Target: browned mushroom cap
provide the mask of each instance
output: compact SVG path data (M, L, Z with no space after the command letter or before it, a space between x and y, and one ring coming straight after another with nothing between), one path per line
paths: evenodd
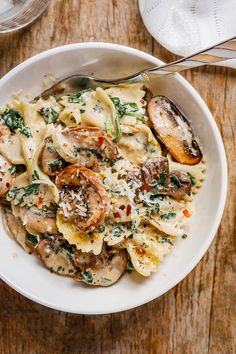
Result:
M37 250L41 259L45 266L53 272L65 276L74 277L77 271L77 270L73 264L72 259L73 254L71 247L64 242L59 239L53 240L48 238L43 240L38 244Z
M192 165L196 164L200 162L202 158L202 154L197 142L194 137L193 132L187 120L173 102L166 97L162 96L156 96L149 101L148 108L148 112L151 120L160 140L165 144L167 148L177 161L183 164Z
M80 230L88 232L92 231L100 226L104 221L106 216L108 215L110 202L108 197L107 197L105 189L100 180L94 172L84 167L73 165L63 170L59 175L56 181L57 187L61 190L60 195L59 212L63 219L69 221L73 221L77 228Z
M4 158L0 155L0 197L3 197L10 188L12 184L13 178L13 177L10 172L10 170L11 164Z
M100 257L104 258L100 262L98 267L97 264L99 263L91 263L91 267L88 268L81 271L80 276L77 277L77 280L82 281L88 284L95 286L102 286L104 287L109 286L117 282L121 276L122 276L126 269L127 263L127 255L125 250L121 249L113 250L107 251L107 255L105 258L104 254Z
M55 212L48 210L47 212L43 212L38 209L39 208L33 207L29 208L23 207L25 208L20 208L20 217L28 232L37 233L42 233L54 234L58 232L56 222L56 217Z
M86 127L84 128L73 128L64 130L61 134L70 139L70 144L82 150L91 151L100 155L103 159L108 160L118 160L118 150L116 145L111 139L110 135L106 131L99 128L93 127Z
M146 160L143 164L141 168L143 177L145 183L151 184L160 179L161 176L163 180L163 183L167 177L169 173L169 166L168 159L165 157L153 157L155 158L150 158Z
M63 165L63 162L60 155L57 152L54 146L51 138L48 138L45 140L45 144L42 150L40 158L40 164L43 171L45 173L50 176L56 175L61 169Z
M27 233L25 228L24 227L20 218L15 217L10 210L11 209L5 209L3 214L4 218L4 223L9 234L12 237L16 240L27 253L31 253L35 251L34 245L31 243L27 237Z

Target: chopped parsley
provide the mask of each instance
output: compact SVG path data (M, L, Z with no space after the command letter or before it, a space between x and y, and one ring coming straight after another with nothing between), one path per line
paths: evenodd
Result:
M56 271L58 272L62 271L62 272L66 269L64 267L60 266L58 266Z
M86 152L86 156L89 157L93 156L92 155L92 152L88 150Z
M17 202L17 204L21 204L24 202L24 198L32 194L33 195L37 195L39 192L40 185L38 184L33 184L23 187L15 187L8 192L7 197L9 201L13 201L13 200Z
M130 227L132 234L136 233L137 231L136 223L134 220L132 223L131 221L131 226Z
M185 239L189 236L187 234L183 234L182 237L182 239Z
M99 234L100 233L103 233L105 230L105 225L101 225L98 229Z
M187 174L190 180L192 186L194 186L196 183L196 179L191 173L187 172Z
M114 105L116 110L116 123L117 133L114 139L116 140L116 141L120 139L122 135L122 131L120 126L120 122L121 118L125 115L134 115L134 112L137 112L139 108L138 109L138 105L134 102L126 103L122 104L119 97L114 97L110 96L110 98ZM106 128L107 132L113 136L114 136L114 134L111 128L111 124L110 122L108 123L106 123Z
M79 149L81 148L74 145L73 148L73 152L76 157L77 157L80 152L81 149Z
M38 173L35 169L32 174L32 179L35 180L39 180L39 178L40 178Z
M42 115L45 122L47 124L55 123L59 115L59 114L54 108L50 107L44 107L38 112Z
M57 160L54 160L47 165L49 165L51 169L56 169L61 168L63 164L61 160L59 159L55 159Z
M115 160L110 160L109 164L110 162L110 167L114 167L114 166L116 162Z
M80 113L82 114L86 112L85 111L84 109L80 109Z
M177 176L175 175L174 175L170 177L170 179L174 184L176 187L180 187L181 186L181 182Z
M82 90L75 94L68 97L68 102L71 103L84 103L84 99L83 95L88 92L92 91L91 87L86 89Z
M162 221L163 220L168 220L172 218L176 217L176 213L174 212L171 212L167 213L160 215Z
M173 245L173 243L169 238L164 236L165 237L160 237L159 240L160 243L170 243L168 244Z
M87 270L83 271L82 270L81 274L85 283L90 284L93 282L93 277L91 272L89 271L85 271Z
M13 175L17 172L16 171L17 166L13 164L9 169L10 174Z
M112 236L115 237L120 237L124 232L120 226L118 225L113 225L112 228Z
M17 130L21 131L19 132L28 137L32 136L30 129L30 128L25 126L23 116L18 110L12 109L7 108L2 114L0 117L0 121L1 121L13 132L15 132Z
M166 182L168 174L164 172L161 172L159 176L158 180L157 180L151 184L151 187L154 188L160 186L166 187L164 186L166 186Z
M27 233L26 238L27 240L35 246L38 244L38 240L37 237L31 234Z
M134 269L131 259L130 261L129 259L127 263L126 270L129 274L130 273L135 270Z
M60 253L58 252L64 253L69 260L72 260L73 256L73 252L71 247L69 245L63 244L59 246L56 251L56 254Z
M148 207L147 210L147 216L149 216L159 212L160 211L160 207L159 203L155 203L157 204L154 204Z

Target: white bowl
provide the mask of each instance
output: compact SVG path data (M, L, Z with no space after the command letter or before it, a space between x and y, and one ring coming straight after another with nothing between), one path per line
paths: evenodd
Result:
M185 277L198 263L208 248L214 237L221 219L225 203L227 187L227 170L226 159L223 144L216 124L205 103L191 85L179 75L175 75L156 80L154 87L155 93L167 95L176 103L191 121L196 135L200 140L207 163L206 181L195 200L195 212L192 218L188 239L177 239L171 253L166 257L156 273L147 279L135 274L128 274L112 287L104 288L93 288L85 286L70 279L52 274L42 266L38 258L26 254L15 241L10 239L6 234L1 223L0 228L0 277L10 286L27 297L46 306L63 311L81 314L100 314L111 313L130 309L148 302L167 292ZM147 66L160 65L161 61L141 51L119 45L99 43L82 43L69 45L49 50L33 57L16 67L0 80L0 106L10 100L12 92L22 89L26 92L37 94L42 90L41 83L45 74L52 73L59 79L75 73L93 73L99 77L109 77L114 78L137 71Z

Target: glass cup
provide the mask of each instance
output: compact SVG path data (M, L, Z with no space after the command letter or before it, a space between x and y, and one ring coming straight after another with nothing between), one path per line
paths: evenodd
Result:
M46 8L51 0L0 0L0 33L4 33L13 31L24 27L34 21Z

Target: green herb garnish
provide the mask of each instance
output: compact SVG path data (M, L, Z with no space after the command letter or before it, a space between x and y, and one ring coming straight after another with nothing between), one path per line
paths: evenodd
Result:
M170 220L168 219L172 218L176 217L176 213L174 212L168 212L170 213L166 213L161 215L160 216L162 220Z
M7 108L0 117L0 120L12 131L18 130L24 135L27 137L33 136L32 135L30 129L30 128L25 126L23 116L18 110L11 109Z
M61 168L63 164L61 160L59 159L55 159L57 160L54 160L48 164L50 167L50 168L55 169Z
M10 174L13 175L17 172L16 171L17 166L16 165L12 165L9 169Z
M71 103L84 103L84 99L83 95L88 92L92 91L91 87L86 89L82 90L75 94L68 97L68 102Z
M57 255L60 252L65 254L69 260L72 260L73 256L73 252L71 247L69 245L63 244L61 245L57 248L56 253Z
M137 232L136 222L134 221L132 223L131 221L131 226L130 227L132 235L133 234Z
M130 273L135 270L134 269L131 259L130 261L129 259L127 263L126 270L129 274Z
M182 239L185 239L189 236L187 234L183 234L182 237Z
M7 195L7 199L10 201L17 201L17 204L21 204L24 202L24 198L32 194L33 195L37 195L39 192L40 185L38 184L33 184L23 187L15 187L9 191Z
M191 173L187 172L187 174L190 180L192 186L194 186L196 183L196 179Z
M29 242L32 243L35 247L38 243L38 241L37 237L31 234L27 233L26 237Z
M85 283L90 284L93 282L93 277L91 272L89 271L85 271L87 270L83 271L82 270L81 274Z
M170 177L170 180L177 186L175 187L180 187L181 185L181 183L178 177L174 175Z
M32 179L35 180L39 180L39 178L40 178L38 173L35 169L32 174Z
M170 243L168 244L173 245L173 242L167 237L160 237L159 240L160 243Z
M101 225L98 229L99 234L100 233L103 233L105 230L105 225Z
M152 205L147 208L147 216L148 216L158 213L160 211L160 207L159 203L155 203L157 204Z
M62 271L63 272L65 270L64 267L60 266L58 266L56 271L58 272Z
M59 115L59 114L54 108L50 107L44 107L38 112L42 115L45 122L47 124L55 123Z
M113 225L112 228L112 236L116 237L120 237L124 232L120 226L118 225Z
M80 109L80 113L82 114L86 112L85 111L84 109Z

